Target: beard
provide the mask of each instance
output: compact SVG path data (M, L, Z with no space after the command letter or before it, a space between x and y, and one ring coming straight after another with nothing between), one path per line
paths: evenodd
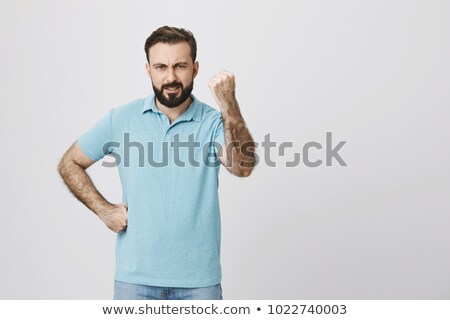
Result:
M193 78L191 84L185 88L183 88L183 84L179 82L175 81L171 83L162 85L160 90L152 84L155 95L159 102L163 105L169 108L174 108L180 105L187 100L190 96L193 89ZM181 92L179 97L177 97L177 93L169 93L167 98L163 91L167 88L181 88Z

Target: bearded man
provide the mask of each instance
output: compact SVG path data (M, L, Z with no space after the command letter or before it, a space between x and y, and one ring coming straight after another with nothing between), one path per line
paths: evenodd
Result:
M154 94L111 110L91 128L79 137L65 153L59 164L59 173L73 195L91 210L113 231L117 233L114 299L223 299L221 282L222 274L220 259L221 228L218 189L218 176L220 165L224 166L233 174L240 177L249 177L255 165L255 145L240 111L235 95L235 76L227 71L220 72L209 81L209 86L220 111L203 103L192 94L194 80L199 70L199 63L196 59L197 47L195 38L190 31L180 28L164 26L154 31L145 42L146 70L151 80ZM86 169L107 155L112 155L119 170L123 194L122 203L113 204L106 200L93 184ZM146 154L149 161L142 161Z

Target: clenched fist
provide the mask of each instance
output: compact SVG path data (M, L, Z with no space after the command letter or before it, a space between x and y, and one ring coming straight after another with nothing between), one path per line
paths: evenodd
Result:
M234 75L230 72L226 71L221 71L213 77L210 80L208 84L213 96L218 104L221 106L225 103L231 101L229 100L234 99L235 89L235 79Z
M117 204L108 210L99 215L100 219L105 223L108 228L117 233L124 231L127 227L128 221L128 208L127 204L121 203L122 204Z

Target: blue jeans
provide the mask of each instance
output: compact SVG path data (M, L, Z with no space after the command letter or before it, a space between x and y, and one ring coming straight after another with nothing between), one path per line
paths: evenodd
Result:
M222 300L222 290L221 283L209 287L191 288L165 287L131 284L122 282L115 280L114 289L114 300Z

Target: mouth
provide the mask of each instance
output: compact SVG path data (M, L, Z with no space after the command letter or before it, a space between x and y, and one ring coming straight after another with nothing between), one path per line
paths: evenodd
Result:
M174 93L179 91L179 87L166 87L165 90L170 93Z

